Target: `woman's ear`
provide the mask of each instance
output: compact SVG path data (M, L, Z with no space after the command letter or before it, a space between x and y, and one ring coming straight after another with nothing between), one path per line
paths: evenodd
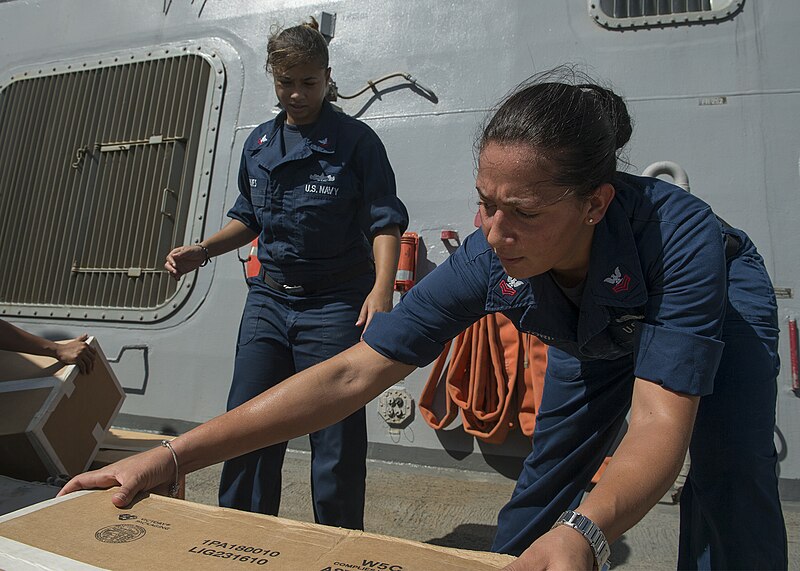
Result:
M604 216L609 206L615 195L615 188L609 183L603 183L595 189L594 193L590 197L588 201L588 210L586 214L585 222L590 225L597 224Z

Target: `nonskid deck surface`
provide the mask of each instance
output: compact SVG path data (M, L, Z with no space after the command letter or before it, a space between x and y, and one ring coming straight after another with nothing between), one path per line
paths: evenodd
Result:
M367 531L451 547L489 551L495 530L497 513L510 496L514 487L514 481L495 473L456 470L370 460L368 464L365 526ZM645 518L612 546L612 568L632 571L676 568L679 508L664 501L655 506ZM313 521L310 493L310 453L290 450L286 454L283 473L283 488L280 516L301 521ZM217 506L217 489L221 465L215 465L187 476L186 500ZM800 502L782 502L789 540L789 570L800 571Z

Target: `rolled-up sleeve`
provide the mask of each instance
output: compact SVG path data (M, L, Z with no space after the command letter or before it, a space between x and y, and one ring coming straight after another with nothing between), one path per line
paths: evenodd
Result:
M635 373L637 377L657 383L673 391L685 394L701 396L709 394L713 391L713 382L720 360L724 343L715 339L647 324L642 324L636 331Z
M411 289L391 312L376 314L363 336L364 342L384 356L403 363L420 367L428 364L437 358L446 343L487 313L485 309L487 290L488 255L475 256L470 252L472 244L469 237L455 253Z
M239 221L256 233L261 233L261 226L256 215L251 201L250 192L250 184L244 154L242 154L237 181L239 192L240 193L232 208L227 213L228 217ZM247 142L244 147L247 148Z
M699 396L710 394L724 345L721 338L726 302L727 273L720 225L710 209L705 209L670 227L670 234L663 236L664 248L656 275L651 277L645 320L637 327L634 346L634 372L637 377L657 383L672 391Z
M407 229L409 221L408 213L404 204L397 196L395 175L390 163L384 146L379 138L372 130L368 130L360 140L355 155L355 171L360 181L363 193L363 204L359 216L361 228L366 236L371 237L378 231L389 226L398 225L401 234Z

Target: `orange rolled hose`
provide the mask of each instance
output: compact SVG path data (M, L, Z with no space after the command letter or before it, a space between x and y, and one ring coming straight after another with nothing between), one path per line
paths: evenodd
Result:
M527 436L533 436L537 412L541 403L547 360L547 346L536 337L519 331L510 320L499 313L484 316L446 345L437 359L421 394L418 407L427 424L437 430L446 428L460 412L464 431L487 443L500 444L505 440L509 432L517 427ZM610 457L606 457L590 482L596 484L607 467ZM452 353L449 363L446 358Z
M424 419L433 429L442 429L449 425L460 411L464 430L485 442L498 444L504 442L510 430L518 426L527 436L532 435L535 424L535 415L541 401L546 363L546 346L534 336L519 332L509 319L498 313L485 316L459 335L452 343L448 343L435 363L420 397L419 408ZM449 364L446 357L452 352Z

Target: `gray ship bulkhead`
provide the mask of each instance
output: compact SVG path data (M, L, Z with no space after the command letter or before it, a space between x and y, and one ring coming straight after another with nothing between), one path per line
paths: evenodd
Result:
M800 143L799 2L693 1L671 15L622 10L613 0L548 2L467 0L452 2L206 0L193 2L104 0L0 0L0 141L0 316L37 334L64 339L87 331L98 338L128 396L117 423L127 427L178 433L223 412L231 376L236 333L246 292L241 263L232 252L173 285L159 268L170 247L198 240L220 229L235 198L239 153L250 130L276 113L274 90L263 68L267 39L273 23L291 25L315 15L329 36L333 77L341 94L355 94L371 81L398 73L355 97L336 101L345 111L371 124L385 143L420 246L417 280L448 256L442 230L455 230L462 239L474 229L474 137L495 102L527 77L565 62L576 62L626 96L636 124L627 159L633 173L667 160L686 172L693 191L731 224L745 229L759 247L777 289L782 332L776 438L783 498L800 499L800 399L793 393L788 322L799 314L800 266L795 247L800 199ZM379 399L369 405L370 453L377 457L512 473L531 444L517 433L502 445L482 445L456 427L436 434L411 408L400 427L386 423ZM394 387L416 400L430 370L422 368ZM47 110L25 123L32 104ZM152 89L152 100L136 95Z

